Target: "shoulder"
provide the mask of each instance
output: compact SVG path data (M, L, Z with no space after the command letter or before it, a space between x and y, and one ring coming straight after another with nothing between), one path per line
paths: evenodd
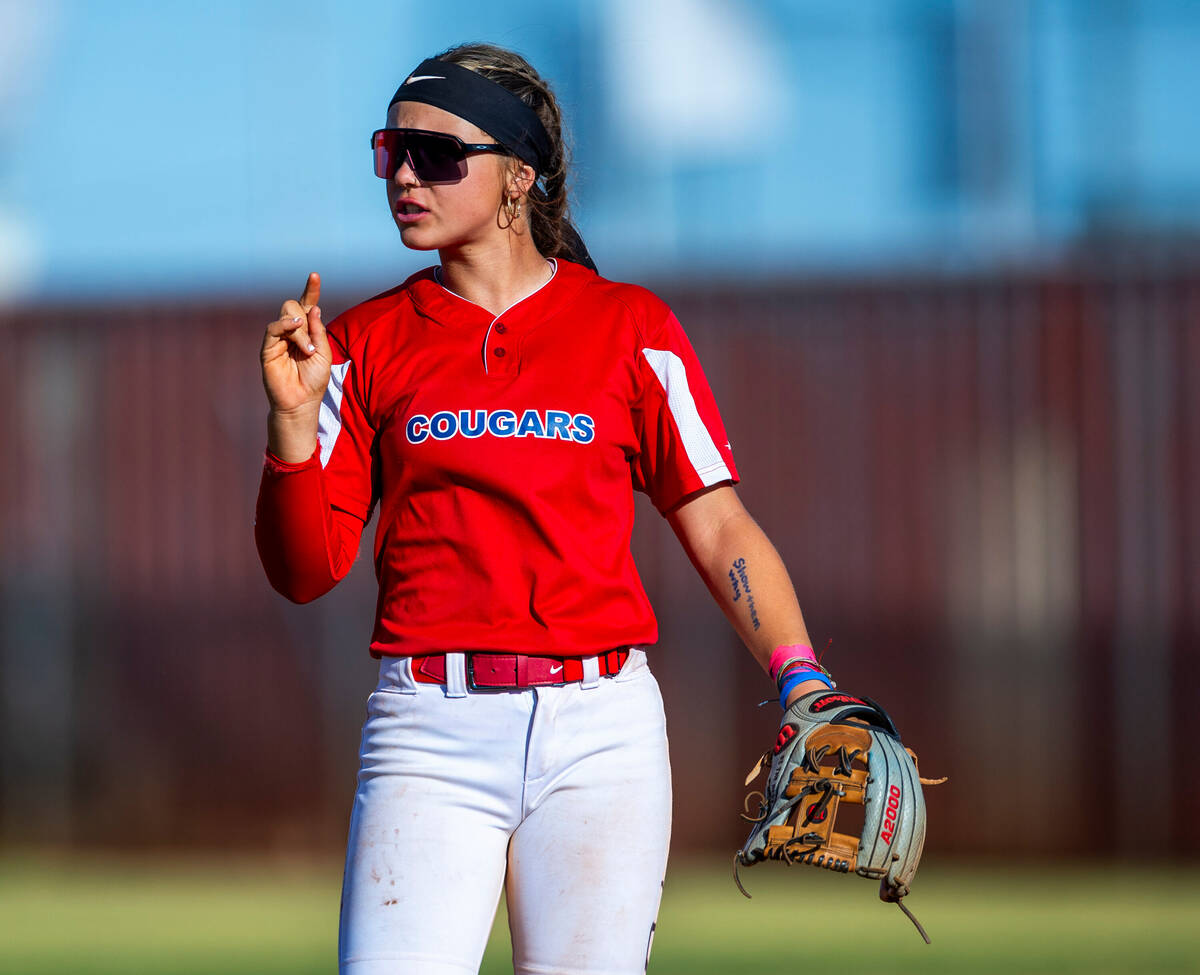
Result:
M579 269L590 278L582 297L598 309L603 308L626 319L643 340L660 333L674 317L671 308L664 300L648 288L632 283L611 280L584 269Z
M356 357L356 353L380 322L393 323L412 312L412 290L419 282L432 279L433 270L431 266L415 273L399 285L364 300L341 313L326 326L331 342L338 347L344 357Z

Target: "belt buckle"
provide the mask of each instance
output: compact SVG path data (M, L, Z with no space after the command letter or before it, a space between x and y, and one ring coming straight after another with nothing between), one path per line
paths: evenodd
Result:
M475 691L500 691L518 689L519 685L514 683L504 684L493 683L484 685L478 684L475 677L475 660L476 654L471 652L465 652L465 676L468 689Z
M465 655L465 662L466 682L469 689L478 691L483 689L475 682L474 653L467 652Z

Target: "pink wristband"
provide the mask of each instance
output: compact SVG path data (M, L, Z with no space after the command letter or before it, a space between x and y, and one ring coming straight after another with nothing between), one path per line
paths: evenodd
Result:
M817 662L815 654L811 647L804 645L781 645L775 649L770 659L769 670L770 676L773 681L777 681L780 669L790 661L801 659L811 660L815 665Z

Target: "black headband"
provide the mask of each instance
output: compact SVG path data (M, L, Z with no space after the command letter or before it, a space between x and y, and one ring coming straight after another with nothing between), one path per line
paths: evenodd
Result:
M523 161L532 166L539 175L546 172L551 162L552 143L536 112L509 90L478 73L451 62L427 58L399 86L388 107L399 101L410 101L428 104L445 110L478 126Z

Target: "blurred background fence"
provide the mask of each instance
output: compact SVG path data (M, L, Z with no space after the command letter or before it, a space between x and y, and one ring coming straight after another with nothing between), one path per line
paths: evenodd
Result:
M0 868L36 847L41 865L65 851L194 849L339 854L347 828L361 723L376 667L367 652L376 594L369 555L331 594L294 607L268 588L251 535L267 414L257 355L265 324L311 269L322 272L326 319L434 260L402 248L367 143L399 81L422 59L463 41L488 40L523 52L558 92L573 147L573 207L583 235L605 275L650 286L675 306L711 378L744 479L739 492L788 562L816 644L844 687L885 701L928 772L951 780L930 792L931 854L1063 855L1196 860L1200 754L1193 741L1200 675L1200 216L1200 3L1172 0L443 0L435 16L398 0L234 0L152 5L131 0L0 0L0 856ZM740 780L777 720L768 682L740 647L662 518L642 499L633 547L663 631L651 660L666 697L676 788L675 848L728 854L742 837ZM994 934L990 885L968 939L1025 946L1028 932ZM1057 961L1063 918L1045 919Z
M1196 261L1143 265L1083 260L1051 270L738 283L652 282L685 322L718 397L744 480L741 495L789 563L813 635L843 686L884 700L929 773L951 778L928 796L940 852L1198 853L1200 756L1191 744L1200 669L1200 271ZM269 590L255 553L251 526L266 424L256 350L279 297L234 301L33 302L0 310L0 404L6 419L0 497L0 838L11 844L263 846L336 850L344 840L362 717L375 666L366 653L374 605L369 529L351 577L313 605L295 607ZM729 850L740 838L741 781L777 714L754 706L771 690L720 616L664 522L644 502L633 546L663 631L651 661L664 687L676 780L676 848ZM367 294L326 298L326 319Z

